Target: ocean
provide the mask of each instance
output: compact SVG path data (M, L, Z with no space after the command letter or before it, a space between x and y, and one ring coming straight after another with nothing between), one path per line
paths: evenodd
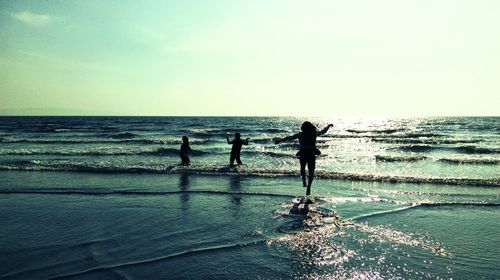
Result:
M500 279L500 117L376 118L211 117L0 117L0 277L6 279L377 279ZM320 129L330 123L334 126L316 141L321 154L317 159L315 179L312 188L313 204L302 204L299 199L306 193L299 175L296 140L275 145L274 140L299 132L301 123L308 119ZM233 138L236 132L251 140L241 151L242 166L229 168L230 147L225 137ZM188 136L193 152L190 166L180 166L179 151L183 136Z

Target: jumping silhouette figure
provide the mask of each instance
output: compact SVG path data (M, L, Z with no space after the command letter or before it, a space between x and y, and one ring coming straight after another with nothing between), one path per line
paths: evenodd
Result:
M180 156L182 161L181 164L184 165L189 165L190 163L189 152L193 153L193 152L189 144L189 140L187 136L183 136L182 139L183 143L181 144L180 151Z
M324 129L318 132L316 127L310 122L307 121L302 124L301 129L299 133L276 140L274 144L279 144L280 142L292 140L297 139L299 140L300 147L299 151L297 155L300 159L300 171L303 183L303 187L307 187L306 195L310 195L311 187L314 177L315 166L316 156L322 154L316 147L316 140L317 136L324 134L328 131L329 128L333 126L332 124L327 125ZM306 175L305 170L307 164L308 170L308 182L306 185Z
M234 138L231 142L227 136L226 135L227 142L228 144L232 144L232 146L230 158L230 166L232 167L234 166L234 162L236 159L237 164L240 165L242 164L240 157L240 153L241 151L242 145L248 145L248 142L250 138L246 138L245 140L241 140L241 136L240 133L235 133L235 140Z

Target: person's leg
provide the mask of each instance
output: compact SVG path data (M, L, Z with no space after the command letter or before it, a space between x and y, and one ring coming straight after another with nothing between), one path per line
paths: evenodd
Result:
M309 180L308 184L311 185L314 178L315 168L315 158L314 156L309 160L308 165L309 176Z
M188 165L189 163L189 158L185 155L182 154L180 155L182 163L180 164L184 165Z
M305 157L306 156L301 155L300 158L300 172L303 183L303 187L306 187L306 181L305 166L307 161Z
M230 159L230 166L233 167L234 165L235 158L234 154L231 154Z
M238 165L242 165L242 162L240 158L240 157L239 153L236 158L236 160L238 164Z
M309 176L308 177L308 183L307 188L306 195L310 195L312 183L314 178L315 166L315 157L313 154L310 159L309 159L307 163L308 167Z

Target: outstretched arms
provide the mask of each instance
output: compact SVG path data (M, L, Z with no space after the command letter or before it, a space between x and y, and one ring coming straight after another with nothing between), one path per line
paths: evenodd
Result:
M250 138L246 138L245 140L236 139L236 138L230 141L228 137L226 135L226 139L228 144L232 144L235 143L235 141L241 141L242 144L246 145L250 144L249 143ZM236 142L237 143L239 142Z
M325 128L317 133L318 136L326 133L329 129L329 128L333 126L333 124L328 124Z
M296 134L294 135L288 136L277 140L276 139L275 144L279 144L281 142L297 139L298 139L299 135L300 134Z

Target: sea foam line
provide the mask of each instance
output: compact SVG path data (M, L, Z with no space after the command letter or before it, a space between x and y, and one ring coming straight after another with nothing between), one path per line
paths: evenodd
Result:
M57 188L53 188L49 190L45 189L38 190L32 189L0 189L0 194L26 194L49 195L74 195L97 196L119 195L124 196L162 196L184 194L194 194L217 195L231 195L260 196L291 198L296 197L292 195L269 193L243 192L219 191L202 190L176 191L127 191L123 190L117 191L113 191L71 190L65 189L57 190Z
M51 279L60 279L82 275L94 272L110 270L119 268L128 267L146 264L153 263L179 257L196 254L229 249L233 248L253 246L256 245L266 243L268 239L259 239L248 242L225 244L215 246L190 249L154 258L133 261L114 264L102 265L97 266L88 268L80 271L76 271L68 274L55 276L55 277Z
M196 166L181 166L175 165L164 167L166 166L99 166L73 163L53 164L49 162L41 162L23 161L22 163L10 164L0 164L0 170L48 171L62 171L79 172L102 173L162 173L208 175L227 176L232 176L237 175L242 176L271 177L294 177L299 176L298 171L260 168L249 168L245 167L231 168L227 166L202 165ZM500 178L465 178L443 177L425 177L390 175L383 175L360 173L339 172L322 170L317 170L316 174L318 178L355 181L363 181L387 183L407 183L424 184L457 185L500 187Z
M381 216L394 213L407 211L408 210L419 208L433 208L450 206L457 207L469 206L472 207L500 207L500 203L490 202L427 202L425 203L420 203L412 204L407 206L394 209L379 211L371 213L359 215L350 219L354 221L357 221L377 216Z

